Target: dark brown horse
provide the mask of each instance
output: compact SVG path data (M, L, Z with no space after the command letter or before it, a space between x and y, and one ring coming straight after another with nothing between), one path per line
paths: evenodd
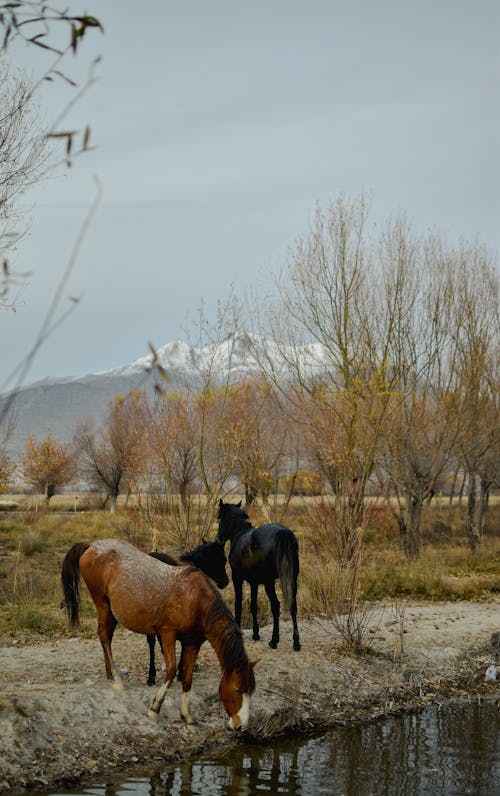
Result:
M208 639L216 653L223 673L218 692L228 716L230 729L246 729L249 717L249 698L255 687L253 664L248 659L238 625L212 582L197 568L172 566L161 562L123 541L109 539L92 542L75 543L66 555L62 567L62 580L64 599L71 625L79 624L79 590L80 575L85 581L96 607L98 616L98 634L103 649L107 676L116 688L123 689L122 682L113 660L111 648L113 633L118 622L134 632L159 635L166 664L165 681L152 702L148 714L156 718L163 703L167 689L176 674L175 641L180 638L183 649L183 662L181 715L188 725L194 724L189 709L193 669L202 643Z
M193 550L181 555L179 561L167 553L155 552L150 553L151 556L164 563L174 566L185 566L190 563L197 567L215 582L219 589L225 588L228 584L228 579L226 571L226 564L227 560L224 551L224 546L217 542L208 542L204 541ZM148 634L147 638L149 649L149 666L147 684L154 685L156 681L155 650L156 635ZM178 668L178 678L182 680L182 672L183 660L181 655Z
M291 615L293 627L293 650L300 651L300 642L297 621L297 582L299 571L298 543L294 533L288 528L278 523L270 523L257 527L252 526L247 513L241 506L241 501L237 504L225 503L220 499L218 515L219 528L216 540L223 544L230 539L229 563L231 567L235 598L235 615L237 623L241 624L243 581L249 582L251 590L250 607L253 619L253 640L260 640L257 613L258 585L263 584L270 602L273 618L273 631L269 646L275 650L279 642L279 625L280 605L275 588L275 582L279 577L284 598Z

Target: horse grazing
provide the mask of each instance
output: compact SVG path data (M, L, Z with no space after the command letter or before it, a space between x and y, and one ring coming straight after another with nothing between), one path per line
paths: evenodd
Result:
M183 659L181 716L189 726L194 725L189 706L194 665L202 643L208 639L217 654L222 673L219 689L219 696L229 717L229 728L245 730L249 717L249 698L255 687L253 664L249 661L244 647L241 631L214 584L198 568L173 566L163 563L123 541L109 539L92 542L80 542L73 545L64 558L61 574L64 598L71 627L79 623L80 575L85 582L97 609L98 621L98 634L103 650L107 676L118 690L124 688L112 656L111 645L114 631L118 622L134 632L159 635L166 664L165 680L151 704L147 714L155 718L161 709L167 689L176 674L175 641L180 638L183 649Z
M220 499L218 514L219 528L216 540L223 544L230 539L229 563L231 567L235 598L235 616L237 623L241 626L242 598L243 581L250 583L251 595L250 607L253 619L253 640L259 640L259 627L257 619L257 598L259 585L263 584L270 602L273 618L273 631L269 646L275 650L279 641L279 624L280 604L276 594L275 582L279 577L284 598L293 622L293 650L301 650L297 622L297 581L299 570L298 545L294 532L279 523L269 523L256 528L249 521L247 512L241 508L241 501L237 504L225 503Z
M224 547L219 542L203 542L190 552L182 554L179 561L166 553L153 552L149 555L164 563L174 566L180 566L190 562L213 580L221 590L229 584L225 566L227 561L224 551ZM154 685L156 681L155 650L156 635L148 633L147 638L149 649L149 666L147 684ZM181 654L178 667L178 677L182 680L182 673L183 659Z

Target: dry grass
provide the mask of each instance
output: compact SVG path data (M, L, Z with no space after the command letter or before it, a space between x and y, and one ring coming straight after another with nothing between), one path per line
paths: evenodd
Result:
M355 638L364 627L357 627L354 619L374 604L402 599L427 600L480 600L500 591L500 514L497 503L490 509L484 538L476 554L470 553L463 530L463 510L456 506L450 508L445 504L426 508L422 527L423 545L421 557L415 561L407 561L400 551L397 535L386 512L376 504L370 515L370 523L361 538L359 565L354 573L339 562L337 545L329 543L328 528L315 529L310 522L311 499L293 501L286 516L279 506L275 517L296 531L300 544L299 616L326 614L354 621L348 631ZM113 537L126 539L148 551L152 546L151 527L140 521L124 506L116 515L98 511L73 511L74 496L62 496L66 513L40 511L29 497L25 502L26 510L12 514L0 513L0 635L43 634L67 634L66 617L61 607L60 568L63 557L73 543L80 540ZM157 529L157 549L167 549L176 554L185 547L166 525ZM82 632L91 635L95 634L95 611L83 589ZM259 622L263 625L272 621L268 601L262 589L259 598ZM252 514L253 523L258 524L269 519L258 507ZM243 612L244 621L249 624L249 594L246 588ZM223 595L232 608L233 589L227 588ZM283 605L282 613L285 618L288 613ZM210 538L215 535L215 523Z

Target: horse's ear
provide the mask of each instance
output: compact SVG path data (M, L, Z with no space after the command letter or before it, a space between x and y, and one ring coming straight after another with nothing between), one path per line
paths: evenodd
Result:
M219 508L222 509L223 505L224 505L222 500L220 497L219 502Z
M261 658L259 658L253 661L250 661L250 666L251 664L252 668L256 666L256 664L260 662Z
M207 544L207 540L202 536L202 542L203 544Z
M241 507L242 503L242 500L240 500L237 504L236 503L237 507Z

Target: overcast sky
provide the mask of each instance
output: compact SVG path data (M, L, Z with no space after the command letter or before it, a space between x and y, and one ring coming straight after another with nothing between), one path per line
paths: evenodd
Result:
M404 210L418 231L436 225L452 240L477 237L494 250L500 249L500 3L496 0L244 0L102 0L87 6L103 23L105 31L84 42L77 59L66 62L66 74L82 79L94 54L102 55L95 82L61 127L82 129L89 122L96 150L79 159L63 176L54 176L23 199L32 227L11 260L16 270L32 272L15 314L0 312L0 385L29 350L56 288L95 192L94 175L99 177L104 197L85 237L62 304L64 310L70 295L82 297L77 309L51 337L37 355L27 380L94 372L125 364L147 353L148 340L158 347L186 335L185 330L202 300L212 316L218 299L224 300L232 283L242 299L250 286L267 292L270 274L286 262L287 248L308 228L315 203L344 194L354 197L365 191L371 195L374 221ZM38 96L42 115L49 121L71 97L63 81L55 81ZM40 72L47 60L20 46L9 51L10 64Z

